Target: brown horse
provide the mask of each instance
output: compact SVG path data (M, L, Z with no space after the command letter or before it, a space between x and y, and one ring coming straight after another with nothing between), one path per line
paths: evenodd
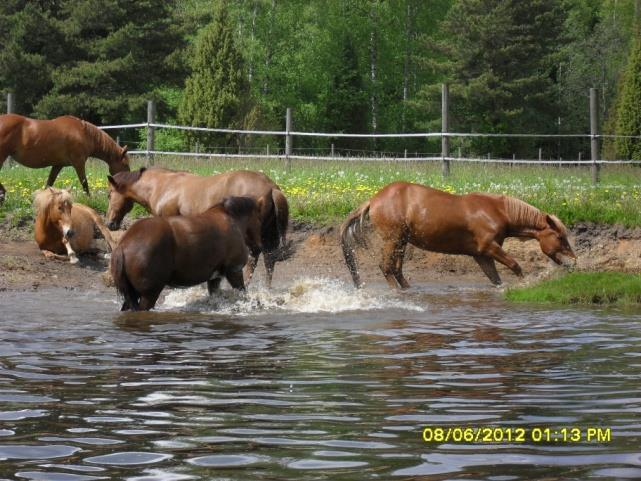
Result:
M235 289L245 290L242 270L248 259L248 249L245 243L246 236L250 237L255 245L260 246L260 204L247 197L232 197L200 214L183 216L153 217L141 220L129 228L114 251L111 260L111 273L118 291L125 298L121 310L148 310L153 308L164 286L186 287L207 282L210 296L219 286L223 275Z
M84 205L72 202L71 194L66 190L61 190L50 187L36 192L34 198L34 207L36 212L35 231L35 240L45 257L71 261L72 265L78 262L77 254L94 251L94 224L100 230L111 250L116 246L110 232L98 214L92 209Z
M73 166L85 192L89 195L89 188L85 172L85 164L88 157L95 157L105 161L108 165L111 174L123 171L129 171L129 160L127 154L127 147L122 148L107 134L90 123L72 116L64 116L51 120L37 120L14 114L0 115L0 169L9 154L19 163L30 168L52 167L46 185L52 186L63 166ZM5 197L5 188L0 183L0 201Z
M279 248L285 245L289 211L287 200L278 186L263 173L251 171L234 171L205 177L185 172L180 172L158 168L147 169L142 168L138 171L117 174L108 178L110 184L109 205L106 218L108 227L113 230L118 229L125 215L132 209L134 202L141 204L153 215L162 216L198 214L221 202L224 198L234 196L246 196L255 199L261 206L261 235L262 249L267 276L267 284L271 285L273 271ZM253 249L248 268L248 280L250 279L256 266L261 250Z
M556 263L562 264L561 255L576 259L568 240L566 227L556 216L543 213L534 207L518 199L506 196L481 193L454 195L421 185L402 182L396 182L388 185L350 214L341 227L340 233L343 253L355 285L360 288L361 283L357 268L354 250L355 245L365 245L363 225L367 217L384 242L380 267L390 287L408 288L409 284L402 274L403 257L408 243L425 250L450 254L462 254L472 256L492 283L499 285L501 281L496 269L495 260L508 267L518 276L522 276L522 270L518 263L502 249L504 238L538 239L542 251Z

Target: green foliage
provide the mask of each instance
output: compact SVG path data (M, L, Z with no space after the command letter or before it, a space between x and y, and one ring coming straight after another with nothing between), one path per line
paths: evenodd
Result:
M187 125L216 128L236 128L242 125L248 94L248 88L243 69L243 60L237 48L225 2L218 2L216 8L213 22L206 26L198 37L191 63L192 72L186 81L184 94L179 109L179 120ZM193 139L206 139L207 143L222 141L227 144L235 137L219 135L205 135L196 133L189 136Z
M617 108L616 134L624 136L637 136L641 135L641 33L636 36L634 45L631 51L620 93L620 99ZM629 138L618 138L616 141L616 149L619 157L625 159L630 159L641 160L641 139Z
M182 66L173 53L182 46L182 36L172 21L172 3L161 0L141 0L134 2L118 0L62 0L56 24L59 31L65 38L67 49L65 57L51 72L52 88L39 100L34 110L40 116L51 117L63 114L75 114L96 123L107 122L120 122L132 119L139 120L143 115L145 102L155 87L164 83L170 85Z
M602 304L635 305L641 304L641 276L637 274L630 274L615 272L574 272L561 277L545 281L530 287L508 289L505 295L508 300L516 302L574 304Z
M559 49L563 36L564 11L559 0L537 0L526 2L515 0L460 0L452 7L443 23L443 38L435 45L443 57L435 66L444 73L445 79L452 83L452 122L454 130L497 133L534 132L547 133L553 131L557 114L554 78ZM530 146L531 142L520 139L477 140L472 145L477 154L488 152L506 156ZM425 86L419 96L424 99L417 106L430 110L435 118L439 117L434 86Z

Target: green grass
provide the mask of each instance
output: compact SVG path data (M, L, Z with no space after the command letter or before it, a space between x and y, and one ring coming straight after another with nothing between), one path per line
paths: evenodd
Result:
M529 287L508 289L505 294L506 299L515 302L542 303L627 305L641 304L641 275L615 272L574 272L559 278L544 281L536 285Z
M630 166L603 166L600 186L592 187L589 167L519 166L452 163L452 175L446 179L442 177L440 163L343 161L292 161L290 169L283 160L226 159L203 160L160 157L155 164L171 168L187 170L204 175L235 169L262 170L282 187L290 202L292 219L318 224L338 222L348 213L388 183L399 180L417 182L455 193L466 193L476 191L499 193L515 196L547 212L554 213L569 225L583 221L641 227L641 168ZM14 223L32 215L32 191L42 187L48 174L48 169L33 170L15 164L0 171L0 180L7 189L7 200L0 210L0 218L10 218ZM107 166L100 161L90 160L87 165L88 180L93 194L89 199L82 192L74 171L69 168L64 168L55 184L59 187L71 187L76 200L89 205L104 213L107 207ZM143 215L144 211L138 208L133 215ZM134 166L142 165L142 159L134 160Z

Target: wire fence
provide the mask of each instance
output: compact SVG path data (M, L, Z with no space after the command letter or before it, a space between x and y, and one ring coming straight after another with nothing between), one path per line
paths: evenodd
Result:
M385 161L396 161L433 162L444 161L501 164L565 165L622 164L641 164L641 160L621 159L608 160L600 159L584 159L580 150L577 159L543 158L540 148L538 158L497 158L488 153L487 157L475 155L463 155L459 149L458 155L445 155L441 152L419 152L406 149L401 152L362 149L309 147L292 148L290 152L279 146L274 152L269 145L264 147L240 146L236 147L216 146L212 148L216 152L200 151L200 147L196 144L197 151L173 150L159 150L148 140L141 140L142 136L129 139L120 138L120 143L136 146L128 152L132 155L143 155L150 158L161 156L203 158L241 158L293 160L342 160L346 161L355 160L368 162ZM345 138L375 139L380 138L393 138L397 139L412 138L439 139L448 138L456 139L479 138L578 139L588 141L620 138L641 139L641 136L630 136L579 134L517 134L473 133L447 132L384 133L362 134L289 131L251 130L195 127L149 122L144 123L109 125L99 127L104 130L112 130L145 129L152 132L162 129L208 133L249 136L289 137L293 140L297 137L312 137L332 139ZM587 144L585 150L589 151Z

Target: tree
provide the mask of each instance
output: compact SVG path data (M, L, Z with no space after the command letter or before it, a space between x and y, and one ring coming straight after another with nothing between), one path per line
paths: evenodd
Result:
M168 85L175 83L182 66L175 53L182 45L182 35L173 22L173 3L162 0L61 0L59 23L67 42L67 59L51 71L52 88L38 103L35 109L40 115L49 117L69 113L78 115L93 122L119 122L127 120L139 120L143 114L145 102L156 88L163 84Z
M243 60L237 48L225 2L217 3L213 21L203 29L197 40L191 64L192 70L186 81L182 102L179 108L179 118L184 124L216 128L233 128L241 125L248 100L249 89L243 70ZM196 136L207 141L225 139L225 143L229 143L231 137L211 135L207 136Z
M442 39L436 43L435 67L444 73L444 78L452 84L452 122L458 130L497 133L510 133L530 132L555 133L558 108L555 86L559 47L561 43L565 13L561 6L561 0L534 0L526 2L518 0L459 0L448 13L442 27ZM476 140L472 147L478 155L491 150L495 154L507 156L517 151L521 155L527 155L526 149L534 147L531 141L520 139ZM436 111L437 86L423 87L421 94L424 108Z
M616 134L623 136L641 136L641 33L637 32L633 47L630 52L628 63L620 91L619 101L617 107ZM616 138L616 148L619 158L641 160L641 140L636 138L624 138Z
M0 90L15 92L17 101L16 112L32 116L35 103L51 88L51 73L55 66L60 64L65 57L66 45L64 37L57 27L54 18L57 12L54 2L31 2L7 1L0 3L0 44L4 45L0 52Z

